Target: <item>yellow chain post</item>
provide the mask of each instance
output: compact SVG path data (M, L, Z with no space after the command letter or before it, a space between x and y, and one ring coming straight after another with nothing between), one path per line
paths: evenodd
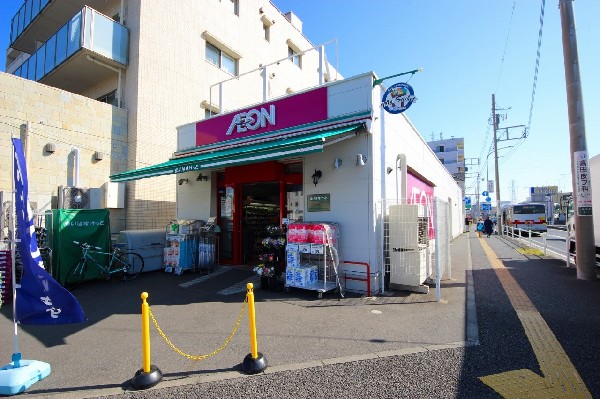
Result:
M247 287L248 313L250 337L250 346L251 352L243 359L242 368L246 374L255 374L265 370L268 366L266 357L262 353L258 352L257 335L256 328L253 284L248 282Z
M141 294L142 304L142 359L143 367L137 371L131 381L134 388L138 390L151 388L157 384L162 380L162 373L158 367L150 364L150 344L149 321L149 313L150 315L149 305L146 301L149 295L146 291Z

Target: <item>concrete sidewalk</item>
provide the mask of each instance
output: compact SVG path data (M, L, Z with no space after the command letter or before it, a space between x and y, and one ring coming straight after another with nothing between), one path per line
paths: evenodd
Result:
M156 272L148 273L141 279L125 284L119 281L100 281L86 285L74 292L89 319L85 324L49 327L19 326L19 348L25 358L49 362L53 370L50 376L27 390L29 396L91 397L121 393L134 373L141 368L140 311L140 292L147 291L152 312L169 339L181 350L191 355L209 354L221 345L232 332L244 300L245 292L228 295L216 294L253 278L252 271L239 268L226 268L193 284L200 277L196 274L177 276ZM294 290L287 292L255 291L259 351L267 356L270 372L308 367L325 364L461 346L477 342L475 323L466 318L468 270L470 263L469 239L463 234L452 243L452 279L442 283L442 303L437 303L434 288L427 294L392 292L370 298L348 297L339 300L333 292L318 300L313 292ZM151 325L152 362L162 369L164 379L160 386L194 383L209 380L238 377L242 375L239 366L249 350L248 318L244 315L239 329L229 345L217 354L202 361L192 361L174 352ZM0 330L7 332L0 335L0 362L7 363L12 352L11 306L7 304L1 309Z

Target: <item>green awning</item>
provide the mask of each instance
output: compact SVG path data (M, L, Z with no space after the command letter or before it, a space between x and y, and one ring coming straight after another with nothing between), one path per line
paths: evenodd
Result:
M352 134L365 125L359 123L338 128L303 134L302 135L220 150L170 160L163 163L115 174L110 176L111 181L118 182L136 180L151 177L214 168L239 165L278 159L317 152L322 152L327 139L346 134Z

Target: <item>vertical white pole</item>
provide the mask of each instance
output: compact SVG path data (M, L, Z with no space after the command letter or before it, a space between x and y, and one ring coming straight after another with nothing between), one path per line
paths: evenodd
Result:
M567 228L566 232L567 232L565 243L566 241L566 249L565 247L566 253L565 251L566 259L566 267L570 267L570 241L571 231L569 221L567 217Z
M434 220L435 242L435 262L436 284L436 298L437 302L441 302L441 286L440 288L441 280L440 271L439 246L439 242L440 236L438 227L438 203L437 198L433 198L434 214Z
M15 354L19 353L18 338L18 330L16 318L16 291L17 287L16 278L16 246L17 240L16 236L15 215L16 210L15 205L15 198L16 200L14 185L14 162L13 164L13 186L11 202L10 222L11 228L11 252L12 274L12 297L13 325L13 353ZM20 366L16 365L14 366L18 367Z
M323 84L324 82L324 46L322 45L320 46L319 47L319 86Z
M268 83L268 73L267 66L264 66L263 69L263 102L265 102L267 101Z
M11 202L10 222L11 234L11 252L12 274L12 293L13 297L12 299L13 321L13 345L14 349L12 358L14 367L20 367L20 357L18 343L18 328L16 318L16 291L17 287L16 280L16 267L15 263L16 255L16 250L15 246L17 242L16 234L15 217L16 210L15 203L16 198L14 177L15 173L14 166L14 143L12 146L13 161L11 162L12 170L12 174L11 179L12 183Z
M219 84L219 113L221 114L225 112L224 108L223 91L223 84L221 81Z

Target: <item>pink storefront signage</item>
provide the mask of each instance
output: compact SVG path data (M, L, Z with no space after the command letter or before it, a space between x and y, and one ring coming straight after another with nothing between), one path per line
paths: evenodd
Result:
M433 207L434 203L434 189L430 186L409 172L407 176L407 181L408 197L407 202L411 204L419 204L426 206L428 219L428 235L430 239L436 238L435 237L433 222L434 211Z
M308 92L265 103L232 113L207 119L196 123L196 146L200 146L270 132L314 122L322 121L327 119L327 88L323 87Z

